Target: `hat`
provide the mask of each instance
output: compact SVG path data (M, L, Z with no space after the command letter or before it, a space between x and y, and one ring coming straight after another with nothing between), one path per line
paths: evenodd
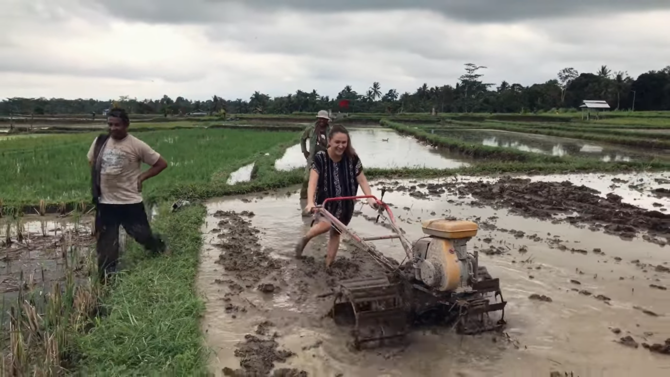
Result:
M316 117L330 120L330 118L328 112L329 111L324 110L320 110L317 115Z

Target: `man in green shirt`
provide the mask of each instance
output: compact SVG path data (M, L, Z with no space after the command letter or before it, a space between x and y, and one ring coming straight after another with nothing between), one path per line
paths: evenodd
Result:
M300 195L301 199L307 199L307 189L311 164L314 156L317 152L322 150L325 151L328 147L328 134L330 130L329 122L330 118L327 110L320 110L317 115L317 121L312 125L306 128L301 137L301 146L302 152L307 162L304 179ZM309 138L309 151L307 148L307 141Z

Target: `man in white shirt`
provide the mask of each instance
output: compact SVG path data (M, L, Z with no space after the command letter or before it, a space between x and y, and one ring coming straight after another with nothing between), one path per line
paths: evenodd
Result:
M102 277L116 271L119 254L119 226L123 226L126 232L151 252L160 253L165 250L165 245L158 235L154 235L149 224L141 193L143 182L157 175L167 167L167 162L155 151L145 143L132 135L128 134L129 118L124 109L114 108L108 114L109 133L100 135L92 144L88 153L88 159L92 169L92 183L93 201L97 208L95 228L97 237L98 270ZM141 169L142 162L152 167L143 173Z

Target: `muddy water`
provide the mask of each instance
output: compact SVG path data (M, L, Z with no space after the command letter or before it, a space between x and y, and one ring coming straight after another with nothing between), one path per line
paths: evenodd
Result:
M406 167L419 168L423 167L428 168L451 169L467 166L468 162L462 158L458 158L443 151L418 143L414 138L399 135L395 131L379 127L373 127L357 128L353 126L348 128L353 144L365 167L378 168L402 168ZM306 166L305 159L301 152L300 144L287 149L283 157L275 162L275 169L283 171L290 170Z
M446 194L432 200L416 200L406 193L392 192L385 197L412 240L422 236L419 220L450 216L477 221L483 227L468 247L480 250L480 259L492 275L500 278L508 305L506 315L511 344L494 334L460 337L445 329L413 332L405 348L352 352L346 348L347 335L326 321L308 320L314 308L290 295L291 289L269 296L256 292L243 292L247 313L234 317L224 311L223 297L225 290L213 280L228 278L221 266L214 263L221 252L214 246L218 219L208 216L199 285L208 300L204 323L208 343L216 351L210 365L217 376L224 367L239 368L239 361L234 354L235 345L247 334L252 334L257 324L268 318L275 323L280 346L297 354L276 367L298 368L314 376L344 375L427 376L461 375L468 376L546 376L551 371L572 372L576 375L628 376L632 375L665 376L670 370L670 356L653 354L641 347L634 349L616 343L619 338L630 335L639 343L661 343L670 336L670 308L669 291L651 287L670 287L670 273L658 272L652 266L667 265L669 249L637 239L628 241L583 227L545 222L513 215L504 210L470 206L471 199ZM253 211L252 224L261 231L260 244L273 255L296 265L291 256L295 241L309 227L309 219L301 218L296 190L288 190L273 196L237 198L208 204L209 215L218 210ZM352 220L351 227L364 236L387 234L388 230L365 219L375 213L362 207L362 214ZM401 259L405 254L396 241L384 241L375 243L388 256ZM305 255L323 261L326 239L322 238L307 247ZM610 182L602 177L581 177L584 184L602 187ZM638 204L645 194L630 190L623 198ZM533 294L549 296L553 302L541 302L528 299ZM494 247L503 250L503 255L488 256L483 252ZM350 255L342 245L339 258ZM313 296L320 292L316 281ZM645 314L642 310L653 311L657 316ZM618 329L622 332L617 336L612 329ZM379 186L372 189L378 194Z
M25 216L21 221L19 233L16 221L10 222L8 243L7 219L0 219L0 293L3 303L12 304L12 300L18 297L20 291L38 290L49 290L53 282L61 282L65 280L68 269L74 271L75 276L81 271L88 271L87 264L92 261L93 245L94 241L91 235L91 226L92 220L88 217L75 221L71 219L59 219L52 217Z
M524 133L495 130L443 130L435 129L430 131L472 143L476 143L488 146L512 148L522 151L557 156L576 156L597 158L605 162L618 161L648 160L657 156L646 152L642 150L622 148L605 144L582 140Z
M243 182L247 182L251 180L251 175L253 171L254 165L255 167L255 162L244 166L232 173L227 181L227 185L233 185L237 183Z

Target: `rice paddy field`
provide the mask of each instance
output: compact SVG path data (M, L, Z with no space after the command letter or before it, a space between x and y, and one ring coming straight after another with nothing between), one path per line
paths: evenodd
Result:
M137 122L135 135L153 147L168 161L168 169L145 184L143 195L152 215L152 226L166 235L172 253L168 256L149 257L131 239L124 244L123 271L111 286L99 286L95 276L94 239L91 235L90 170L85 156L96 135L105 130L102 124L67 124L67 119L43 120L44 126L17 133L0 133L0 281L2 285L2 375L222 375L212 372L211 349L200 320L215 304L206 303L196 284L201 265L208 200L247 194L241 206L269 193L288 198L302 181L305 163L299 148L300 129L313 120L313 116L293 115L242 116L234 120L180 121ZM661 174L670 171L670 113L631 114L611 113L603 119L583 123L577 113L528 115L450 114L434 117L419 113L385 118L382 114L358 114L341 121L350 129L354 146L360 154L368 176L373 182L424 179L446 180L466 176L473 180L495 180L507 175L553 179L570 174L570 180L593 179L594 173L609 183L609 174ZM173 202L188 201L182 210L172 211Z

